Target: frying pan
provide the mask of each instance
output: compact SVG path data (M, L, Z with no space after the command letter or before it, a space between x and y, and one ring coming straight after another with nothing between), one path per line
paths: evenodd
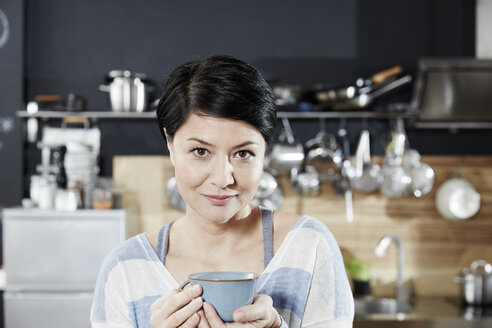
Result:
M378 97L402 86L408 84L412 81L412 77L410 75L406 75L389 83L384 86L373 91L372 92L359 94L345 101L337 101L325 104L334 110L362 109L368 106Z
M381 71L375 74L369 79L358 78L354 85L338 88L326 88L322 85L318 86L314 96L316 102L321 103L338 103L347 101L356 97L360 94L365 94L385 85L385 81L390 81L402 72L401 66L394 66L394 67Z

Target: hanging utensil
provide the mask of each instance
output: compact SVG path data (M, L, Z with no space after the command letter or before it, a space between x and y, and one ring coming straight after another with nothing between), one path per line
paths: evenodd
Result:
M457 164L456 170L452 177L441 184L436 192L435 200L436 204L436 208L440 215L446 219L451 220L465 220L470 218L477 214L480 208L481 199L480 195L473 186L459 171L459 164Z
M320 189L320 183L319 174L315 168L311 166L305 166L303 172L298 174L295 181L294 186L297 192L302 195L309 195L318 193Z
M435 177L433 169L427 164L422 162L420 159L420 154L414 149L407 149L404 158L404 166L406 171L411 178L410 191L413 195L418 198L423 196L429 193L432 189L434 182Z
M340 178L343 155L341 147L338 144L334 135L329 134L321 130L314 138L305 143L306 155L306 159L305 161L306 165L315 169L319 176L320 182L330 182L336 179Z
M281 188L277 180L271 173L266 170L264 170L257 190L253 199L251 202L253 205L260 206L276 210L280 207L283 202L283 193Z
M283 130L279 138L279 142L274 145L271 151L267 156L265 160L265 165L269 168L273 170L275 174L289 176L293 181L301 168L305 157L303 145L300 143L295 141L289 122L287 118L282 118Z
M341 141L343 149L343 159L341 169L341 173L340 178L332 182L336 195L343 196L345 200L346 218L347 222L353 222L354 218L353 209L353 197L351 187L349 182L351 177L353 177L353 168L351 164L349 159L350 153L350 145L348 136L348 132L346 128L346 121L343 117L340 121L339 128L337 134Z
M383 175L382 177L380 166L371 162L370 149L370 132L365 128L361 133L355 155L354 176L351 181L354 188L360 191L367 192L371 192L379 188L382 181Z
M392 135L392 139L387 147L382 169L382 181L380 189L383 194L389 197L400 197L407 195L411 181L411 177L407 174L406 170L402 167L406 140L406 135L404 128L403 120L400 117L396 122L396 130Z

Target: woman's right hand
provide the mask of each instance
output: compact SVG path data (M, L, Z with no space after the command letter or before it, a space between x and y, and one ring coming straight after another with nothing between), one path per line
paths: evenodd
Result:
M156 300L151 306L150 324L152 328L174 328L178 327L187 328L197 327L200 322L200 315L197 313L202 311L203 301L200 296L202 293L202 288L198 284L185 289L173 289Z

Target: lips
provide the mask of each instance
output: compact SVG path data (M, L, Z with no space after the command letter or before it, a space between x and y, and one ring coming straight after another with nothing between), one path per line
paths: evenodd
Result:
M235 195L204 195L213 205L218 206L225 206L231 199L235 197Z

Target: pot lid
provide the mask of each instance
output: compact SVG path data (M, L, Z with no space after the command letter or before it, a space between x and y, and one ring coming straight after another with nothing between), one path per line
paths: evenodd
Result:
M134 78L138 78L142 79L145 78L145 74L140 73L132 72L129 70L113 70L109 72L108 75L111 78L121 77Z
M479 259L481 260L476 260L472 262L470 268L463 268L461 271L461 275L464 276L468 275L479 276L491 275L492 273L492 264L488 263L487 261L483 260Z
M492 265L486 261L484 260L475 260L477 261L473 261L471 265L471 273L484 273L488 274L492 273Z

